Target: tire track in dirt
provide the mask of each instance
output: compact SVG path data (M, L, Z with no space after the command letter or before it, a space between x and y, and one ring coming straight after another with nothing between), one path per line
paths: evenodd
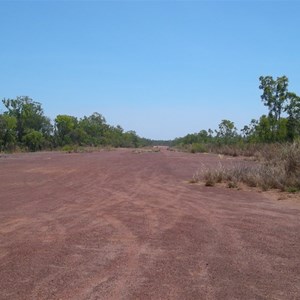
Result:
M211 155L195 155L162 151L158 153L147 152L138 154L122 149L117 151L79 154L45 153L10 156L0 162L0 189L4 191L0 196L0 299L195 299L296 299L300 294L300 235L300 208L298 203L272 201L258 193L217 188L207 188L186 183L200 165L217 165L219 157Z

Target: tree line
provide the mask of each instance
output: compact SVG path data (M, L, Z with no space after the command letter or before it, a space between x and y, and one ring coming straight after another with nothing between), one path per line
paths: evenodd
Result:
M72 145L81 146L101 146L124 147L139 147L149 144L149 140L141 138L133 131L124 131L121 126L113 126L109 125L101 114L95 112L91 115L80 118L68 115L56 115L53 125L49 117L45 116L41 103L35 101L27 96L22 96L15 99L5 99L1 100L6 110L0 116L0 151L13 151L20 149L35 151L46 149L50 149L61 148Z
M261 76L259 79L260 83L259 87L262 91L261 100L268 109L268 114L261 116L258 120L254 119L239 132L232 121L223 119L216 130L208 129L169 141L157 141L139 137L135 131L124 131L121 126L110 126L101 114L97 113L79 118L68 115L58 115L52 123L49 117L45 116L41 103L37 102L26 96L16 97L16 99L3 99L2 102L5 108L4 112L0 114L0 151L14 151L18 149L33 151L61 148L68 146L101 146L124 147L139 147L153 145L193 146L193 152L200 152L206 149L202 145L223 145L290 142L300 138L300 97L288 90L288 78L284 76L275 79L271 76Z
M176 138L171 145L178 146L194 145L194 151L201 151L201 145L209 144L222 145L227 145L247 143L264 143L287 142L292 142L297 139L300 139L300 97L288 90L288 78L285 76L278 77L275 79L271 76L261 76L259 79L260 83L259 88L262 92L261 99L263 103L268 109L268 115L262 115L258 120L252 119L250 124L244 126L239 133L233 121L227 120L222 120L217 130L207 129L209 130L202 130L198 133L190 134L180 138Z

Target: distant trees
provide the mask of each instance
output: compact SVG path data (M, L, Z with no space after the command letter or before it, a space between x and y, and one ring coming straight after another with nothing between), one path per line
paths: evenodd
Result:
M281 117L282 113L285 108L285 103L288 98L288 79L286 76L278 77L275 81L272 76L262 76L258 79L260 80L260 84L259 88L263 91L261 98L264 103L264 105L268 107L269 111L269 117L273 119L277 122Z
M267 121L269 124L269 133L266 141L276 141L294 140L300 133L299 121L300 117L300 98L294 93L288 91L288 78L285 76L279 77L275 80L272 76L262 76L259 78L260 84L259 88L263 91L261 98L265 106L267 106L269 110L268 121L265 116L262 124L258 124L261 125L266 125ZM287 116L285 118L281 118L284 112ZM258 126L258 131L262 129ZM262 141L265 141L263 138Z
M87 144L91 146L96 146L105 144L105 137L106 133L109 129L109 127L106 123L105 119L101 114L97 113L93 113L92 115L88 117L84 116L84 118L79 121L78 126L81 131L84 132L85 137L83 137L83 140L85 140L85 144Z
M15 147L17 140L17 134L16 130L17 126L17 120L14 116L10 116L6 114L2 114L1 116L0 114L0 151L9 150L13 150Z
M206 147L202 145L218 146L234 144L241 144L284 142L292 141L300 138L300 97L288 90L288 79L286 76L278 77L275 79L271 76L261 76L259 79L260 83L259 87L262 91L261 99L263 103L268 109L268 114L261 116L258 120L252 119L249 125L245 125L239 134L233 122L229 120L222 120L218 127L214 132L210 129L207 131L203 130L198 133L193 134L189 134L181 138L175 139L172 144L179 146L190 146L191 149L198 149L202 150Z
M222 120L220 124L218 125L219 129L219 130L214 131L216 132L216 137L221 143L225 144L229 144L235 142L235 140L238 136L237 129L232 121L228 120Z
M124 132L121 126L112 126L107 124L105 118L100 114L96 112L89 116L85 116L81 119L68 115L57 115L52 126L50 119L44 115L41 104L32 100L31 98L26 96L13 99L2 99L6 111L0 115L0 151L12 151L17 148L34 151L74 145L79 146L100 146L127 147L137 147L149 143L149 141L141 138L133 131Z
M271 76L260 76L259 81L259 89L262 90L261 100L268 109L268 114L261 116L258 120L252 119L249 125L245 125L239 133L233 122L225 119L220 122L217 130L201 130L197 133L190 134L172 141L155 141L139 137L134 131L125 132L121 126L110 126L101 114L97 113L79 119L69 115L57 115L53 124L44 114L41 104L26 96L18 97L14 99L3 99L2 102L6 110L0 116L0 151L12 151L18 148L33 151L56 148L73 145L80 146L102 146L125 147L136 147L161 144L180 146L188 146L192 152L202 152L208 150L207 145L212 145L213 147L228 146L236 144L242 145L247 144L262 143L285 142L293 141L300 138L300 97L288 90L288 79L285 75L275 79Z
M285 112L286 111L288 115L287 122L287 130L288 138L289 140L293 140L298 137L300 136L300 97L298 96L294 93L289 93L288 96L289 101L285 108Z
M44 146L45 139L42 133L42 132L34 130L30 129L32 130L28 130L22 139L22 142L23 140L25 146L31 151L35 151L42 150Z
M258 121L254 119L252 119L249 125L245 125L242 130L241 128L242 137L245 141L250 142L255 141L255 137L257 125L258 125Z
M66 115L59 115L55 118L54 129L54 135L55 141L58 146L62 146L71 144L78 143L80 139L78 137L78 132L77 128L78 122L77 118L72 116Z
M30 98L26 96L22 96L15 99L3 99L3 103L7 110L4 114L16 119L16 126L17 142L21 143L24 136L31 131L39 132L48 137L52 132L52 126L50 122L50 119L45 116L42 108L40 103L34 101Z
M22 96L15 99L3 99L2 102L7 110L0 117L0 140L1 150L14 150L17 146L21 147L25 147L33 151L43 149L45 140L51 136L52 132L52 126L49 118L45 116L40 103L34 101L30 98L26 96Z
M201 130L199 133L189 134L181 138L179 138L173 139L175 140L171 142L171 145L179 145L206 144L211 142L213 138L212 133L213 135L213 131L210 128L208 131L204 130Z

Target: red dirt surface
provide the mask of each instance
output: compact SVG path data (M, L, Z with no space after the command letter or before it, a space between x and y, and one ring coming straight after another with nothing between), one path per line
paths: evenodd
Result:
M209 299L300 299L300 202L272 200L262 193L191 184L187 182L202 164L212 165L218 163L218 155L197 155L167 151L134 153L131 149L80 154L44 153L1 155L0 161L0 299Z

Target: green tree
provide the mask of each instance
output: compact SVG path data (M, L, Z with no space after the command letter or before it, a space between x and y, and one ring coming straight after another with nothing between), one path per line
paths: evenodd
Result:
M41 104L32 100L32 99L27 96L22 96L15 99L3 99L2 101L7 110L6 114L12 117L15 117L17 121L16 127L17 137L18 142L22 143L24 135L29 131L33 130L41 132L44 136L50 136L52 129L51 123L49 118L45 117Z
M288 98L288 79L286 76L278 77L275 81L272 76L262 76L258 79L260 80L260 84L259 88L263 91L261 98L264 103L269 109L269 116L275 118L275 123L280 119L285 107L286 102Z
M104 143L104 139L105 131L109 130L109 126L106 123L106 121L104 117L100 114L95 112L91 116L87 117L86 116L82 119L79 122L79 126L86 134L85 143L90 145L93 146L99 145Z
M220 124L218 126L219 130L217 131L216 129L216 135L220 142L226 144L234 142L238 135L237 132L237 130L233 122L229 120L222 120Z
M256 132L258 139L258 141L263 142L269 142L273 141L273 134L271 129L272 125L271 126L272 122L273 119L271 117L264 115L262 116L261 116L258 123L256 127Z
M13 150L16 146L17 138L17 134L16 130L17 126L17 120L14 116L10 116L5 114L1 114L0 117L0 151L7 150Z
M130 131L123 133L122 144L121 146L124 147L132 147L137 148L139 145L139 138L135 131Z
M58 115L55 119L55 137L56 141L59 146L62 146L75 143L78 139L78 132L76 132L77 124L78 126L78 121L76 117L67 115Z
M104 145L110 145L114 147L121 147L123 144L123 133L124 131L122 127L118 125L116 127L112 126L108 126L108 127L104 134Z
M197 135L198 141L196 142L201 143L205 143L210 142L208 141L212 138L209 135L208 131L204 130L201 130Z
M26 147L31 151L37 151L42 149L45 141L43 134L41 132L34 130L30 130L24 135L23 140L23 141Z
M213 130L209 128L208 131L208 136L211 140L213 137L214 131Z
M287 112L288 116L287 127L287 131L288 139L290 140L294 140L295 138L300 136L300 97L298 96L294 93L288 93L288 100L289 102L285 110Z
M255 142L256 140L256 130L258 123L258 121L254 119L252 119L249 125L245 125L241 131L243 136L246 141L251 142Z
M293 140L300 134L300 98L294 93L288 92L288 78L285 76L279 77L275 80L272 76L262 76L258 79L260 80L260 84L259 88L263 91L261 98L264 103L269 109L269 117L270 129L272 132L271 139L272 141ZM286 121L284 117L281 121L283 112L287 112L288 117Z

